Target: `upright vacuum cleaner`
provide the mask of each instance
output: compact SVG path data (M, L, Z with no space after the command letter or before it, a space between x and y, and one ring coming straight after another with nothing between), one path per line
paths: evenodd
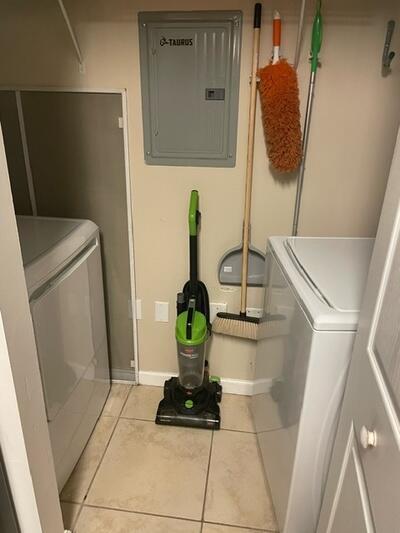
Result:
M177 315L175 332L177 344L179 376L171 378L164 383L164 397L159 404L155 422L159 424L215 429L220 429L220 411L218 403L222 400L222 388L218 377L209 376L208 365L206 358L206 349L207 341L211 334L209 299L206 287L198 278L198 230L201 216L198 208L199 198L198 191L193 190L190 197L189 214L190 274L190 279L184 286L182 291L177 294Z

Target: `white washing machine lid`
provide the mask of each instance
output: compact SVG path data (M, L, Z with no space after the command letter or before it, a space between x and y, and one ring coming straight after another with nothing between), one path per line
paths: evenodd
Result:
M314 328L320 330L356 330L360 308L367 278L374 243L374 239L364 238L340 238L272 237L270 243L273 251L290 282L301 301Z
M87 242L94 237L98 229L92 221L84 220L46 217L24 216L16 216L28 292L31 293L39 285L44 282L77 253L82 249Z
M289 238L286 243L314 286L333 309L346 312L359 312L373 247L374 239L346 238Z

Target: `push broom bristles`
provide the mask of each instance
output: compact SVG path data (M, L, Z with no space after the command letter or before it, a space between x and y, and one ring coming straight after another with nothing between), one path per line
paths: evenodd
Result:
M229 313L224 313L218 313L212 324L212 332L218 333L236 337L246 338L252 340L258 340L258 329L259 319L254 317L249 317L245 315L237 315Z
M296 71L286 60L282 59L278 63L269 65L259 70L259 86L263 124L267 148L267 153L273 168L282 173L293 172L299 167L302 157L301 134L299 100L299 92Z

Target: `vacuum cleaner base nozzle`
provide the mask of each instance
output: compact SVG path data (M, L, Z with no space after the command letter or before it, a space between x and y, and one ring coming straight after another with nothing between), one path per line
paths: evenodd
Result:
M189 390L182 387L179 382L178 378L174 377L166 381L164 387L164 398L160 401L157 412L155 422L161 425L179 426L209 429L220 429L220 409L218 404L222 396L222 386L217 382L209 382L206 376L202 386L197 389Z

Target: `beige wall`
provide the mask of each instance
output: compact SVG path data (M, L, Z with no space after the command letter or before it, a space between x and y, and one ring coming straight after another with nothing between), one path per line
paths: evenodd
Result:
M32 207L30 198L21 137L16 96L15 92L11 91L0 91L0 121L2 126L4 141L7 157L7 161L15 212L19 215L32 215Z
M246 151L246 131L251 50L252 2L241 0L113 0L65 0L77 33L86 65L86 74L79 74L76 58L55 2L48 0L33 2L7 0L0 9L3 27L0 37L0 84L7 85L59 86L127 88L131 167L133 186L134 225L137 295L143 301L143 319L139 324L139 353L141 370L174 371L176 366L173 325L175 294L187 278L187 250L186 217L188 194L193 187L199 189L203 216L201 239L201 276L209 288L211 301L227 301L231 311L237 310L239 291L221 289L217 280L217 263L222 253L240 241L244 167ZM399 113L400 66L398 58L394 60L392 75L385 79L379 74L386 20L399 14L396 0L330 0L325 10L325 34L318 78L302 211L300 221L300 234L369 236L375 233L395 139ZM137 12L143 10L185 10L189 9L242 9L244 21L241 72L237 167L232 169L145 166L143 158L143 147L137 21ZM290 233L296 183L272 175L268 167L260 121L258 117L256 135L252 242L262 250L269 235ZM214 336L210 358L213 372L225 377L251 379L256 346L252 342ZM299 0L276 0L274 7L280 8L284 21L284 53L293 56ZM299 72L301 98L304 109L309 69L307 60L311 15L310 13ZM262 34L262 65L268 60L271 38L270 3L265 1ZM171 309L169 324L154 322L154 300L170 301ZM260 306L262 298L262 290L251 290L249 305ZM400 50L399 28L392 48Z

